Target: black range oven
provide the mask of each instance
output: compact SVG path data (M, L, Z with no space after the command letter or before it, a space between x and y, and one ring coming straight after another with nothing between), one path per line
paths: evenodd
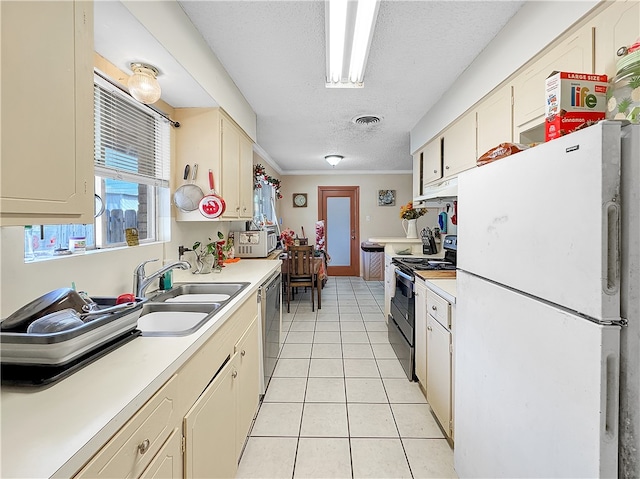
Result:
M444 246L445 254L444 258L438 259L422 257L394 257L391 262L395 265L395 290L391 299L390 314L388 320L388 337L396 355L410 381L415 380L415 308L414 285L415 280L414 271L435 270L456 270L457 236L449 235L444 238Z

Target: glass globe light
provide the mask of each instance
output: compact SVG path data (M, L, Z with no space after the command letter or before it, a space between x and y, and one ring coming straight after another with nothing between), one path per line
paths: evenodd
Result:
M133 72L128 81L129 93L137 100L144 104L152 104L159 100L161 96L161 88L156 78L159 73L158 69L150 65L139 63L133 63L130 65Z

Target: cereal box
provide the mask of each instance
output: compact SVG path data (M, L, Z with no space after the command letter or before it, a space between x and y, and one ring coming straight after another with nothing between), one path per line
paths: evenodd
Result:
M545 142L567 134L586 123L596 122L605 118L606 105L607 75L566 72L554 72L546 79L545 90Z

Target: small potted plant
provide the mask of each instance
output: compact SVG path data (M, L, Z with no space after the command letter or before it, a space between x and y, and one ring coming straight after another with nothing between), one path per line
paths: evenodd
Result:
M224 235L218 231L217 236L223 241L214 241L209 237L209 243L204 244L198 241L194 243L192 248L196 258L196 269L193 274L206 274L211 272L214 268L220 271L222 260L220 256L221 244L224 244Z

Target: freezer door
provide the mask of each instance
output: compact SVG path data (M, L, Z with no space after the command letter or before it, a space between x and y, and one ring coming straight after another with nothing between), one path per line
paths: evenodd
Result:
M455 355L455 468L460 478L476 477L491 478L574 478L617 477L618 425L617 421L619 338L619 326L602 326L540 301L460 271L457 280Z
M615 320L620 318L619 228L620 156L620 122L602 122L596 125L459 175L458 267L467 271L598 319Z

